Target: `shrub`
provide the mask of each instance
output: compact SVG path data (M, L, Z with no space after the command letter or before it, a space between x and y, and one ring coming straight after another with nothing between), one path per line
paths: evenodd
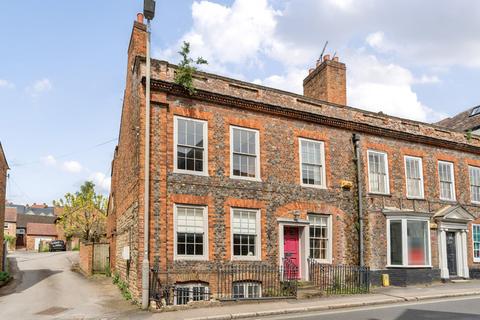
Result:
M7 280L11 277L10 276L8 272L2 272L4 271L0 272L0 282L2 282Z

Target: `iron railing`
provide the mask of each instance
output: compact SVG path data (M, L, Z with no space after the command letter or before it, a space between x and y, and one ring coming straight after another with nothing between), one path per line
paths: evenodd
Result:
M321 264L313 259L309 259L309 281L318 287L319 291L325 292L327 294L349 294L368 293L370 289L370 271L369 267L363 267L351 265L339 265Z
M160 272L156 269L151 269L150 290L150 298L160 306L186 304L192 301L201 301L215 299L220 301L289 298L295 298L297 293L298 267L289 260L285 260L281 266L275 266L255 263L243 264L228 263L216 265L210 268L182 267Z

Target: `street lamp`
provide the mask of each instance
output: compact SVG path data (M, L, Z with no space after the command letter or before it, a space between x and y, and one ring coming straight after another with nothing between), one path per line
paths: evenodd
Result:
M145 130L145 144L144 183L145 192L144 199L144 251L142 265L142 309L148 309L149 305L149 236L149 217L150 171L149 172L150 164L150 87L151 75L150 46L150 36L151 32L150 27L150 21L154 18L155 12L155 0L144 0L144 15L147 20L147 32L146 55L146 91Z

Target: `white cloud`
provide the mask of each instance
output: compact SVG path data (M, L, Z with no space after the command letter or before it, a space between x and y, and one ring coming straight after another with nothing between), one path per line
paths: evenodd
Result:
M4 79L0 79L0 88L6 88L11 89L15 87L13 83L9 81Z
M47 78L43 78L34 82L34 83L26 88L26 92L32 96L34 98L38 97L40 94L45 93L52 90L53 86L52 82Z
M95 172L89 176L89 180L93 181L97 188L101 190L102 192L107 193L110 191L111 181L111 177L107 177L104 173L100 172Z
M51 155L47 155L49 156L44 157L41 159L44 164L48 166L55 166L57 163L57 161L54 156Z
M258 79L255 80L254 83L263 85L296 93L303 94L303 79L307 76L308 72L307 70L296 68L288 70L285 75L273 75L266 78L262 80Z
M68 172L74 173L78 173L82 171L83 167L82 166L79 162L71 160L72 161L65 161L62 166L62 169Z
M419 78L415 80L416 83L423 84L433 84L440 83L441 81L439 77L434 75L431 76L423 74L420 78Z

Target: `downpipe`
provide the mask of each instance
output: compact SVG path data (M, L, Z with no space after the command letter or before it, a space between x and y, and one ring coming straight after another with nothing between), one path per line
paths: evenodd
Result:
M355 133L352 138L354 144L355 154L355 160L357 172L358 210L359 235L359 264L361 268L365 265L364 258L364 224L363 201L363 185L362 176L361 169L362 171L361 160L361 151L360 142L361 138L360 135Z

